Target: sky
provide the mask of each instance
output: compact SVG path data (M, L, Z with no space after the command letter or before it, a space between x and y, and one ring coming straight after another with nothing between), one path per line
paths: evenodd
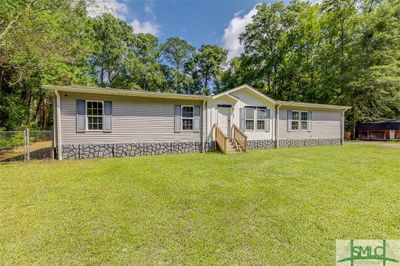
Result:
M246 25L251 22L251 17L256 13L255 6L259 3L269 1L253 0L91 0L88 10L90 15L94 17L107 12L124 20L131 25L132 25L135 33L150 33L158 37L162 42L171 37L179 37L184 39L194 46L199 47L203 44L216 44L228 50L228 59L239 55L243 50L238 38L240 33L244 31Z

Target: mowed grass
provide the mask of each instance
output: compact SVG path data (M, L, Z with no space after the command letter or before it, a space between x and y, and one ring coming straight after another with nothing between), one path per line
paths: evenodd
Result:
M254 151L239 155L224 155L217 153L176 155L69 161L39 162L0 165L0 264L187 264L206 265L210 264L279 265L333 265L335 261L335 239L400 239L400 148L350 144L343 147L326 147Z

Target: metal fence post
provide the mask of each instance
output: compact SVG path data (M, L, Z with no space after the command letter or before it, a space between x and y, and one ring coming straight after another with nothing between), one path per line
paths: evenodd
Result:
M26 136L27 142L27 161L30 161L30 134L29 129L26 129L26 134L27 138Z
M52 138L52 146L51 155L51 159L53 159L54 161L55 153L54 155L55 151L55 147L54 134L55 136L54 132L54 128L49 132L51 132Z
M26 143L27 139L26 137L27 133L26 135L26 130L23 131L24 143L24 161L28 160L27 159L27 141Z

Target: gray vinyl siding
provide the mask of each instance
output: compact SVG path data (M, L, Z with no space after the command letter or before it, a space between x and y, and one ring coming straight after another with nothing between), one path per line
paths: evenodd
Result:
M279 111L279 139L299 139L322 138L341 138L341 111L336 111L324 110L309 108L307 109L294 107L292 108L281 108ZM312 127L311 131L288 131L287 110L312 111Z
M118 143L149 142L178 141L200 141L200 132L184 131L175 134L174 127L174 105L200 105L202 109L202 102L197 100L184 100L145 98L126 96L116 96L85 94L65 93L60 91L61 101L61 118L62 144L95 144ZM110 133L88 131L83 133L76 133L76 99L85 100L89 100L112 101L112 132Z

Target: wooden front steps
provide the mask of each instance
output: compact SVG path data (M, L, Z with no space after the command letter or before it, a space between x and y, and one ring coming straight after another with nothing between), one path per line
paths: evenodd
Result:
M225 153L230 154L240 153L244 151L243 150L234 139L228 139L226 147L226 149Z
M233 154L238 153L245 152L247 147L247 137L236 125L232 125L233 139L228 138L224 133L218 126L217 124L214 125L215 133L215 139L218 146L221 151L226 154Z

